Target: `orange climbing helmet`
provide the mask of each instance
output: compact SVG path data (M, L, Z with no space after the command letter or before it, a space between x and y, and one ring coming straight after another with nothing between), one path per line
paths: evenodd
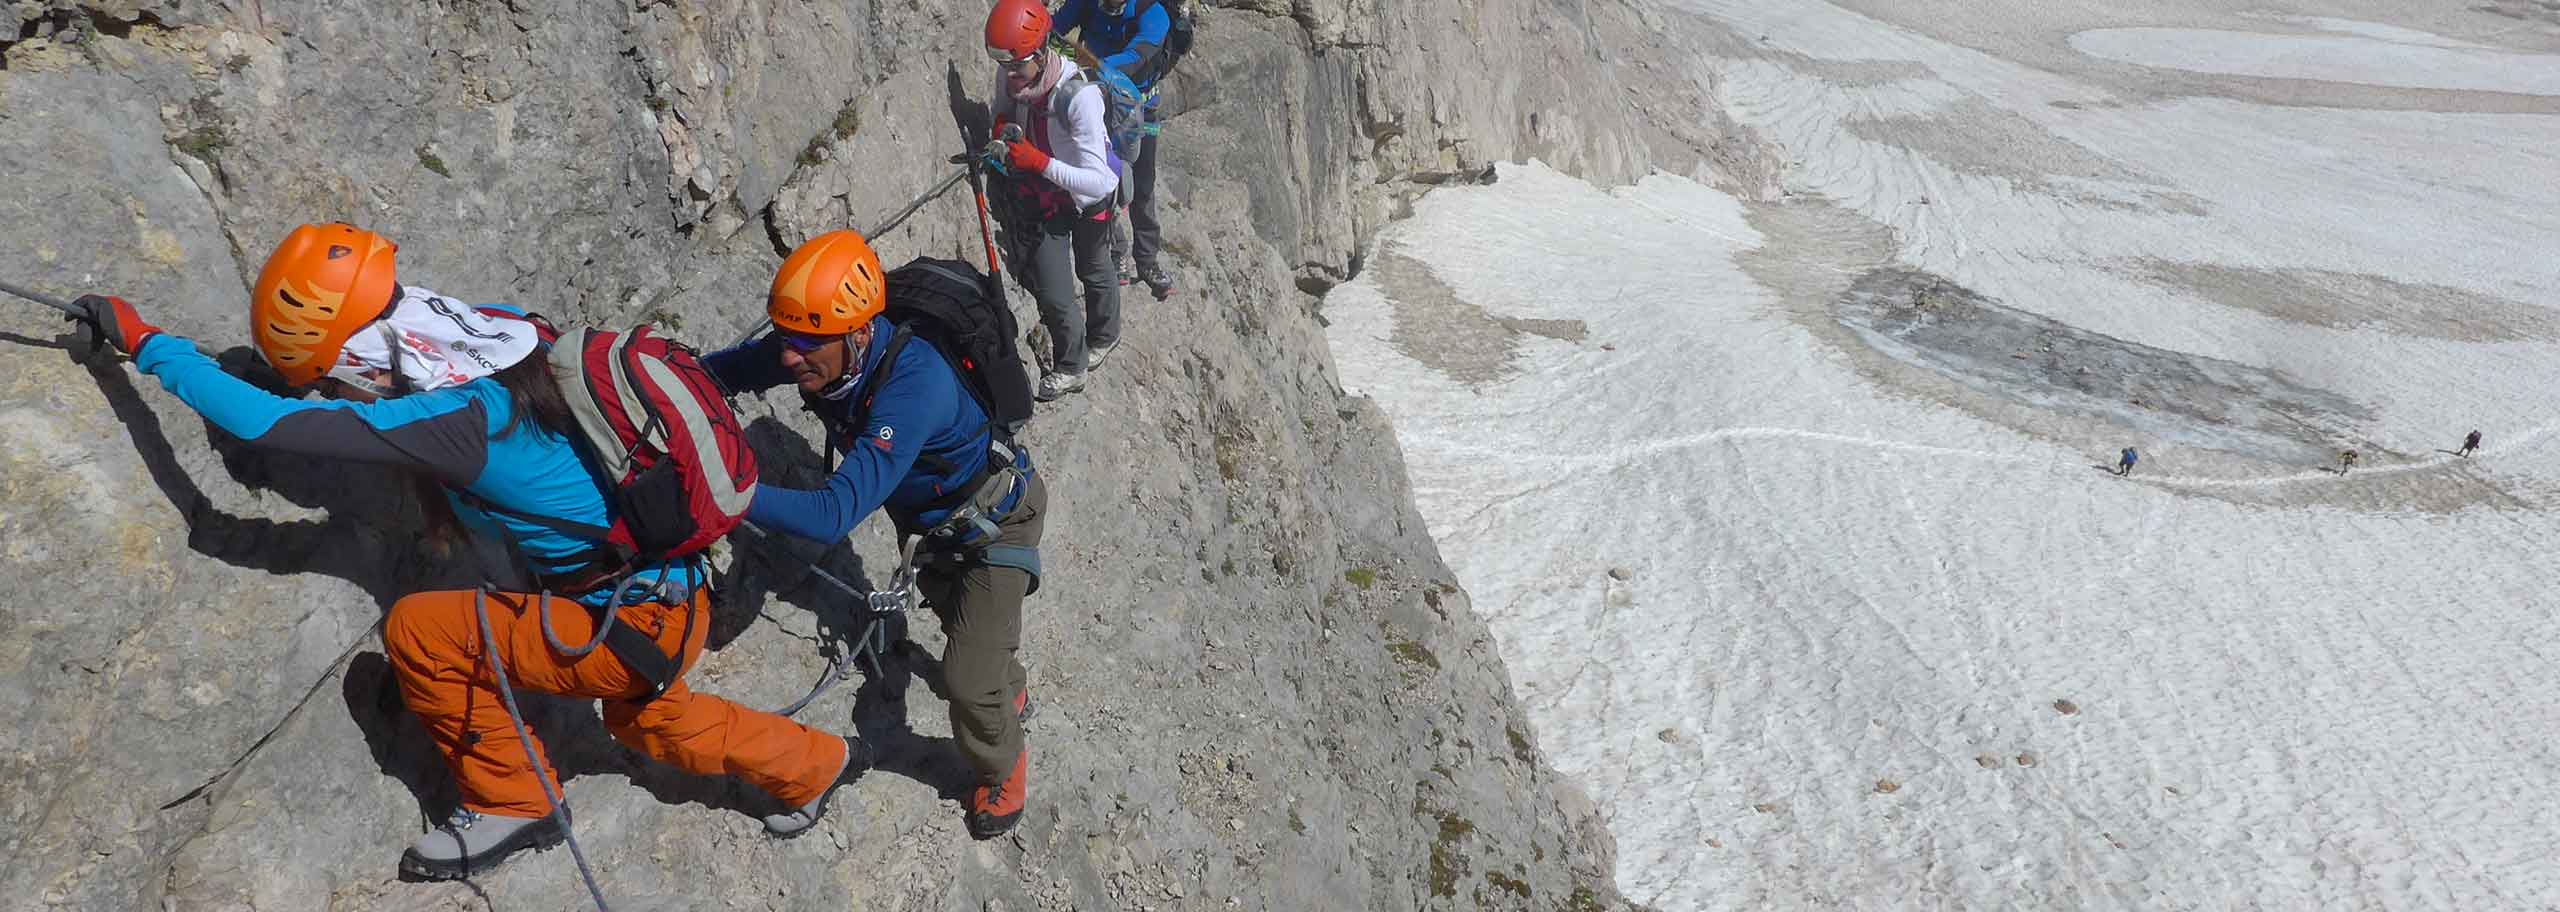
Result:
M781 265L771 287L768 305L769 319L782 330L813 335L840 335L855 332L883 312L885 305L885 275L877 255L859 233L849 230L837 230L814 237L794 250Z
M396 244L372 232L342 223L304 225L293 230L266 260L254 289L250 313L254 343L266 360L290 383L299 387L315 382L332 368L347 340L388 310L396 291Z
M1049 10L1038 0L999 0L987 19L985 30L985 44L990 57L1000 62L1011 62L1031 57L1046 45L1052 24Z

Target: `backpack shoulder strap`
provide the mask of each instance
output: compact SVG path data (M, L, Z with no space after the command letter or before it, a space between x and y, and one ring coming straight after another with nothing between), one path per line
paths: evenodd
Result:
M877 366L866 373L849 399L855 404L848 432L858 433L867 423L875 386L894 366L905 345L914 338L911 327L903 323L896 325Z
M914 338L912 328L901 322L896 328L882 355L879 364L864 377L853 396L855 407L847 434L858 434L867 424L874 392L873 385L889 373L906 344ZM919 449L916 461L930 471L948 473L957 467L952 461L936 454ZM976 395L971 389L968 378L957 377L959 388L974 400ZM949 274L947 270L927 264L926 267ZM961 370L957 364L950 364L956 375ZM949 362L951 355L943 354L944 361Z
M1086 88L1098 84L1090 77L1081 70L1062 80L1053 88L1049 96L1053 117L1058 122L1066 125L1069 121L1069 109L1073 99Z
M921 260L908 265L917 269L929 272L949 280L956 284L967 286L982 286L983 279L973 279L938 263L927 260ZM901 326L900 330L904 333L905 327Z

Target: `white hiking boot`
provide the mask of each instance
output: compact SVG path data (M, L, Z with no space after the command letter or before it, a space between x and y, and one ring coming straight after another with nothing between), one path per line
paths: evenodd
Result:
M1115 350L1118 344L1116 340L1110 343L1096 344L1088 343L1088 350L1085 360L1085 371L1089 373L1098 370L1103 364L1108 355Z
M546 848L561 843L565 833L558 814L530 819L487 814L459 807L442 825L426 833L405 852L400 863L401 870L425 878L441 880L460 879L487 871L512 853L525 848Z

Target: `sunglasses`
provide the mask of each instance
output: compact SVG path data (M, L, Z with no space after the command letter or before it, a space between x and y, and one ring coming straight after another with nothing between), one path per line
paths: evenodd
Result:
M841 340L840 336L813 336L790 332L777 332L776 334L783 346L795 354L805 355Z

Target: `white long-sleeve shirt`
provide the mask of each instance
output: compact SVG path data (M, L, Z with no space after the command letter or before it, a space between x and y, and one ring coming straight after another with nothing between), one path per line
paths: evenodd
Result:
M1055 117L1057 107L1045 96L1035 112L1026 111L1030 106L1013 100L999 71L992 98L999 100L995 110L1008 122L1022 125L1032 141L1052 157L1041 176L1067 193L1080 209L1090 207L1115 193L1120 177L1109 164L1105 112L1107 103L1100 85L1086 82L1067 103L1065 119ZM1054 59L1063 69L1058 83L1062 86L1080 72L1076 64L1061 54Z

